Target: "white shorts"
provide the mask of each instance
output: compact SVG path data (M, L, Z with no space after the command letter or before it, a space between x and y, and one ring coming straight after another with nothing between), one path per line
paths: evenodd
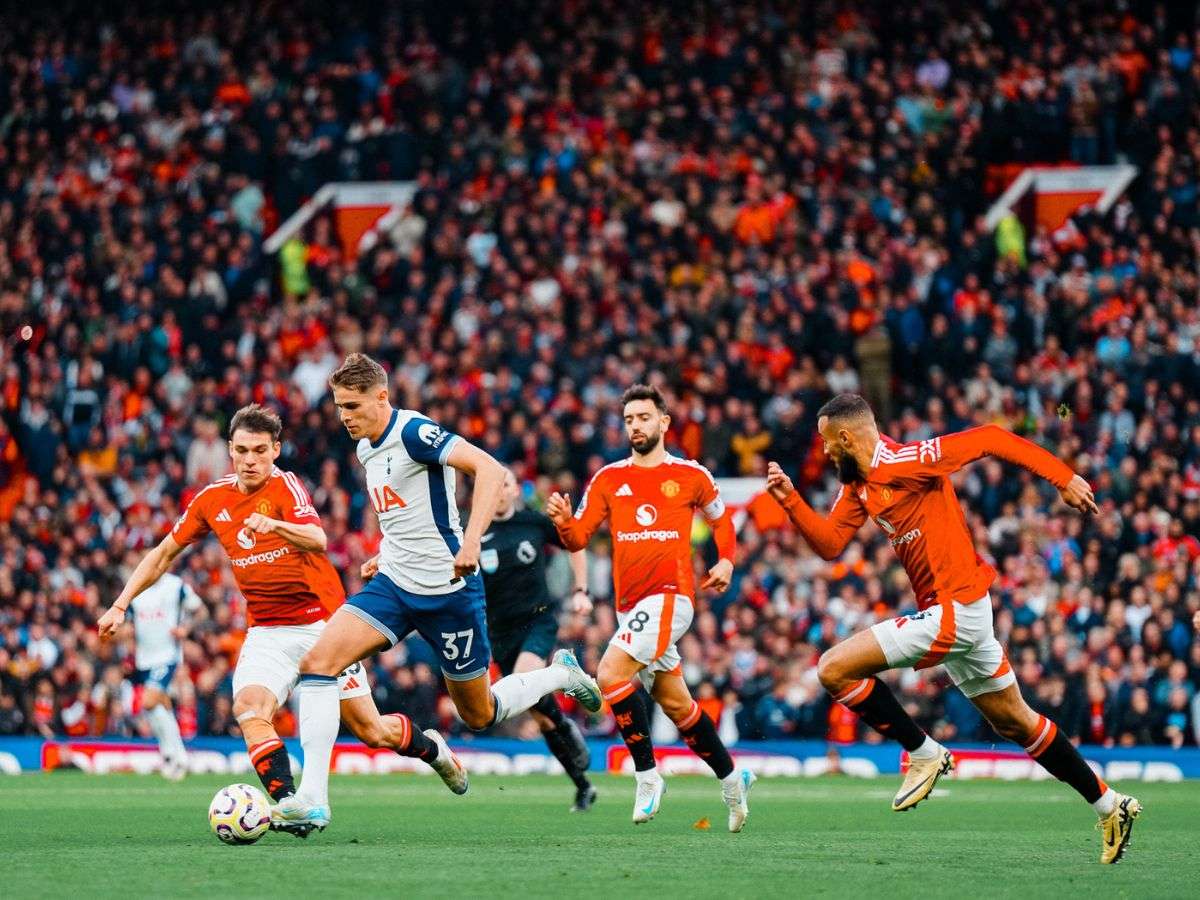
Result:
M641 675L652 680L656 672L672 672L679 668L681 660L675 643L687 632L693 619L694 611L691 599L681 594L656 594L641 599L629 610L617 613L617 631L609 643L645 665Z
M315 645L326 624L323 620L305 625L252 626L247 632L233 677L233 692L235 696L244 688L252 685L264 687L273 692L281 706L285 703L299 679L299 664L304 655ZM340 698L344 700L370 694L370 685L360 663L354 663L339 676Z
M990 595L967 605L951 600L920 612L878 623L871 628L883 650L890 668L911 667L922 670L942 663L956 686L968 697L1000 690L1016 682L1015 675L994 633Z

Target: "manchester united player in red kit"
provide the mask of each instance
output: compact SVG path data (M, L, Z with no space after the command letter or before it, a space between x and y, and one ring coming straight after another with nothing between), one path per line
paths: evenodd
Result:
M1074 787L1098 812L1103 832L1102 864L1120 860L1141 807L1135 798L1117 793L1099 778L1056 725L1030 708L1022 697L1013 672L993 632L990 587L997 572L976 553L949 476L972 461L990 455L1021 466L1054 484L1064 502L1083 513L1098 511L1088 483L1046 450L995 425L900 445L880 435L870 406L858 395L841 394L818 412L818 429L842 484L828 519L812 511L776 462L769 465L767 487L812 548L825 560L837 557L869 517L885 532L912 582L919 612L879 623L824 652L818 664L818 677L828 691L886 737L896 739L910 754L910 768L892 807L900 812L911 808L929 795L940 776L954 767L951 753L918 728L876 673L891 668L944 666L953 681L1001 735L1018 743L1050 774Z
M747 770L738 770L716 732L715 724L693 699L682 675L676 643L691 625L695 592L690 541L693 518L698 509L712 525L719 558L700 587L723 591L730 583L736 546L735 530L711 474L700 464L667 454L662 439L670 421L661 393L651 387L636 384L623 397L624 421L633 452L629 458L601 468L592 478L573 517L569 498L557 493L549 498L546 509L568 551L582 550L602 523L608 519L613 540L614 589L618 627L599 665L597 679L633 759L637 781L633 822L647 822L657 813L665 786L657 771L649 735L649 716L637 692L639 679L678 728L685 743L707 763L722 782L731 832L741 831L748 813L747 798L755 777Z
M281 421L274 412L254 404L240 409L231 420L229 447L235 471L198 492L172 530L137 566L122 592L98 622L100 637L110 637L121 624L130 602L168 569L187 546L213 533L229 555L238 586L246 599L249 628L233 677L234 711L255 768L267 792L277 801L295 792L288 754L272 723L276 712L298 682L300 658L316 643L330 614L346 600L341 581L325 553L326 538L319 517L298 477L273 465L280 452ZM372 747L389 747L401 755L415 756L428 762L457 794L466 791L466 774L436 732L414 733L410 719L400 714L379 716L362 666L355 664L339 677L342 719L360 739ZM305 837L308 829L284 828ZM427 752L432 739L440 752Z

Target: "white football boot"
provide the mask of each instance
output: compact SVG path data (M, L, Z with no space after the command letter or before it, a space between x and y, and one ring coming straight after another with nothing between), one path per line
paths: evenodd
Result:
M729 810L728 827L730 832L736 833L742 830L749 813L748 802L750 791L757 779L756 775L748 769L733 772L731 777L722 781L722 790L723 798Z
M596 713L601 709L603 701L601 692L596 681L581 667L572 651L567 649L560 649L553 654L552 664L566 669L569 675L569 682L564 692L578 701L590 712Z
M662 798L665 792L665 782L655 770L647 773L637 773L637 785L632 820L636 824L641 824L652 820L659 810Z
M422 733L437 745L438 751L438 756L430 765L452 792L457 795L467 794L469 787L468 772L456 755L451 751L442 735L434 729L427 729Z

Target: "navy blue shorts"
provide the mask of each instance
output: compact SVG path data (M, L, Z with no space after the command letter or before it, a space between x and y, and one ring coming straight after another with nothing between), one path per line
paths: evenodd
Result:
M345 608L374 627L394 645L416 630L440 654L442 673L447 679L465 681L486 673L492 660L486 621L486 603L482 579L478 574L463 578L463 587L451 593L440 595L418 594L404 590L382 573L377 573L361 590L346 601Z
M515 667L517 659L522 652L529 652L545 660L549 659L556 645L559 626L558 617L559 611L556 605L539 613L526 622L497 629L490 635L495 659L502 675L511 674Z
M170 664L149 669L137 669L138 682L145 687L153 687L167 694L178 664Z

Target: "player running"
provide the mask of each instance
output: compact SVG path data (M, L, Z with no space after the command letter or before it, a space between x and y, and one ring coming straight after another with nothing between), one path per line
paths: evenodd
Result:
M573 517L569 497L556 493L548 499L546 510L569 550L581 550L604 521L609 520L613 539L614 589L618 626L599 664L598 679L634 762L637 785L633 815L635 825L651 820L658 811L666 785L657 770L649 733L649 715L637 692L639 680L676 725L684 741L720 778L731 833L741 831L748 814L748 796L755 777L748 769L737 770L711 719L694 701L683 677L676 644L692 623L694 595L690 537L696 509L711 523L720 558L699 587L721 591L730 585L736 548L735 530L711 474L700 464L667 454L662 438L671 421L659 390L646 385L634 385L622 397L624 421L633 454L598 471L589 484Z
M238 587L246 598L249 629L233 675L233 709L256 771L267 793L278 802L296 792L288 754L272 723L279 706L287 700L299 677L299 660L317 641L331 612L345 601L341 581L325 554L326 538L320 519L298 477L273 465L280 452L281 421L273 411L254 404L239 409L231 421L229 447L235 471L198 492L168 535L140 561L118 598L98 621L101 638L114 635L133 599L166 577L165 573L186 547L212 532L228 553ZM341 701L341 716L359 739L373 747L389 747L401 755L418 757L430 764L456 794L466 791L466 774L453 756L428 753L429 744L445 747L436 731L419 736L403 714L380 717L361 667L344 670L334 684ZM283 827L300 836L307 836L308 827Z
M391 408L386 373L377 361L355 352L328 379L340 417L350 436L358 440L357 455L365 470L367 491L383 532L382 551L363 568L369 583L342 606L300 664L300 730L306 765L300 791L273 808L278 819L323 829L330 821L328 790L329 761L337 730L337 673L368 656L395 645L416 629L440 654L446 688L466 726L479 731L526 711L545 695L563 689L594 712L602 703L597 683L580 668L572 653L560 649L549 667L510 675L489 686L490 652L482 580L477 573L482 535L493 518L505 472L490 455L413 411ZM461 529L455 499L457 470L475 478L468 527ZM444 743L413 734L412 745L435 760L448 753Z
M181 640L187 634L191 619L203 603L190 586L174 574L166 574L133 598L129 606L132 612L137 676L143 687L142 704L152 731L156 737L163 762L161 771L164 777L173 781L181 780L188 771L187 754L173 710L170 691L176 669L182 659Z
M544 666L557 641L559 604L547 590L545 546L564 547L557 530L547 515L520 507L520 488L511 470L506 470L500 501L492 523L482 536L480 562L486 594L488 631L495 659L503 675L531 671ZM587 811L596 799L596 792L585 774L591 762L588 747L576 723L564 716L553 696L542 697L530 710L549 748L577 787L572 812ZM586 556L581 550L569 554L575 589L572 598L572 613L590 614L592 605L586 586Z
M1100 862L1113 864L1122 857L1141 806L1137 799L1116 792L1097 776L1056 724L1032 710L1022 698L1015 675L993 631L990 587L997 572L976 553L949 476L970 462L989 455L1020 465L1055 485L1065 503L1082 512L1098 512L1089 484L1049 452L993 424L902 446L880 435L870 406L858 395L840 394L818 411L818 428L842 485L827 519L807 506L777 463L769 463L767 486L812 548L824 559L837 558L869 516L887 535L912 583L919 612L879 623L828 649L818 661L818 676L825 689L883 735L897 740L909 753L910 767L892 806L895 811L909 810L930 794L939 777L953 768L952 753L924 733L875 674L886 669L912 666L919 670L940 664L999 734L1019 744L1047 771L1079 792L1097 810L1103 835Z

